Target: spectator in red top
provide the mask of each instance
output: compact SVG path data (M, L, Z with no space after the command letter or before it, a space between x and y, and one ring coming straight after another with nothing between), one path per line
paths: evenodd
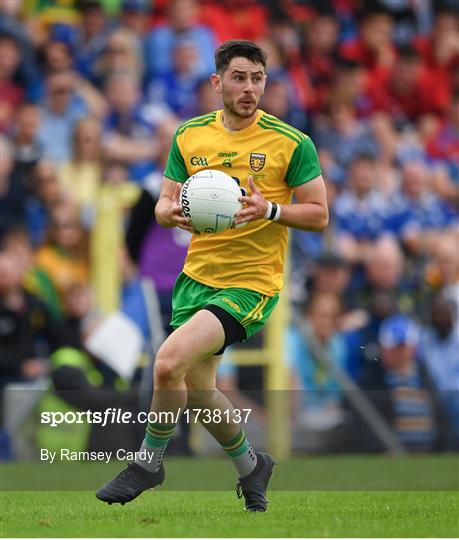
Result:
M427 142L426 149L429 156L435 159L441 160L445 160L451 177L456 182L456 197L458 197L457 192L457 186L459 183L459 92L456 92L451 102L447 119L440 125L431 139Z
M366 88L367 84L365 68L357 62L339 57L336 57L335 66L332 85L327 94L325 99L321 105L322 111L326 110L332 96L339 96L343 100L354 105L358 117L367 117L370 111L370 105L366 93Z
M368 82L367 93L370 102L370 106L373 111L383 111L389 113L399 125L407 121L417 121L422 115L431 114L442 116L447 108L449 101L449 96L441 86L437 85L426 68L422 65L422 60L418 52L412 46L406 46L399 49L397 59L390 75L383 80L379 80L371 78Z
M6 34L0 34L0 133L8 132L12 127L13 118L15 111L22 101L24 94L23 88L15 82L14 77L20 64L22 55L20 46L14 38Z
M459 60L459 18L457 13L444 9L437 14L431 36L427 38L420 38L416 39L414 45L420 53L427 68L436 84L445 87L450 87L451 83L451 74L455 67L457 68Z
M334 77L336 65L335 59L339 28L338 21L331 11L330 12L318 13L305 28L305 57L304 62L309 74L310 80L314 88L314 101L313 105L314 110L319 110L329 92Z
M432 85L435 86L436 92L444 96L444 101L449 102L453 91L454 82L454 73L459 73L459 18L456 12L445 9L438 13L435 22L431 36L428 38L420 38L415 41L414 45L421 55Z
M346 59L353 60L363 65L368 72L369 77L373 80L380 80L385 78L390 71L394 63L396 56L396 52L392 40L392 34L394 23L392 14L387 9L380 5L368 3L366 8L361 11L358 16L359 26L359 38L352 42L343 44L340 51L341 55Z
M300 40L295 23L284 14L281 13L277 18L271 18L270 23L270 37L257 43L266 51L268 58L268 64L270 75L274 71L278 72L287 71L295 94L295 98L298 106L309 110L314 98L314 93L307 68L303 60Z
M245 0L217 0L219 1L202 2L200 6L200 14L199 19L201 23L208 27L213 29L219 43L231 39L259 40L267 35L267 13L265 7L256 2L248 2Z

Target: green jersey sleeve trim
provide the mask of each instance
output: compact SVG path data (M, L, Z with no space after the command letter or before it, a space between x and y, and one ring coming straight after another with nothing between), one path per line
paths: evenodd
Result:
M179 148L177 141L177 133L176 133L173 140L164 172L164 176L176 181L183 183L186 181L189 176L184 160Z
M285 181L290 187L299 186L321 175L321 169L316 149L312 141L309 137L307 137L299 143L293 153L285 177Z

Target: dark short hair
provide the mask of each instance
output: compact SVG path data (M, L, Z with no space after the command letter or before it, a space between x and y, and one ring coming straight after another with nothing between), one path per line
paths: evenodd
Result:
M419 52L416 48L411 45L407 44L409 45L405 45L398 47L397 51L398 55L399 58L405 61L411 61L411 62L420 60L421 56Z
M267 55L260 47L251 41L243 40L228 40L221 45L215 52L215 59L216 71L220 73L224 72L233 58L238 57L242 57L247 59L254 63L260 63L266 70L266 65Z
M350 262L339 254L331 251L323 251L315 260L316 265L322 268L332 268L330 269L342 268L346 269L350 268L351 264Z
M335 62L336 68L343 71L354 71L360 69L365 69L362 63L356 60L350 59L336 54Z
M369 2L362 7L357 13L357 20L360 25L364 23L368 20L374 17L378 16L382 16L389 17L393 20L394 18L393 13L382 3L378 0L373 2Z
M99 11L104 12L104 8L100 0L78 0L76 4L77 9L79 10L82 15L86 15L92 12Z
M459 17L459 10L457 5L453 6L451 2L448 6L448 4L441 2L435 2L433 6L434 20L438 19L440 17L444 16Z
M341 298L336 294L330 291L315 291L313 290L310 295L307 299L305 303L305 311L311 312L313 308L322 298L326 298L331 299L335 301L338 309L338 314L341 314L343 311L343 304Z
M10 32L5 29L1 29L3 30L0 30L0 40L3 41L8 41L12 43L17 47L19 48L20 46L20 42L17 36Z
M366 150L368 151L361 151L355 154L355 155L349 165L351 166L356 163L361 162L368 162L375 163L376 161L376 157L374 153L370 151Z

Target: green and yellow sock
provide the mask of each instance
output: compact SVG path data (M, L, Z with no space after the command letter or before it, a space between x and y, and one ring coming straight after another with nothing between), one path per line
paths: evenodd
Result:
M135 463L142 467L150 472L157 472L160 468L165 450L175 430L176 424L171 424L149 423L147 427L146 434L141 446L139 456L135 459Z
M240 478L247 476L255 469L257 462L257 455L247 439L243 430L240 430L238 434L230 440L221 444L223 449L233 462L238 472Z

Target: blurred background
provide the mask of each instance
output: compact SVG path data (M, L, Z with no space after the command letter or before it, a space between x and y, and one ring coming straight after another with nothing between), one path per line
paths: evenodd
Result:
M160 229L153 218L162 173L175 129L185 120L221 107L209 83L215 48L226 39L254 39L268 54L268 81L261 108L310 135L319 152L331 213L330 226L321 234L292 231L287 285L282 312L257 339L227 353L218 380L239 407L252 408L250 434L257 445L276 446L275 432L287 428L280 451L298 453L451 451L459 449L459 226L459 2L453 0L1 0L0 5L0 373L1 410L0 458L6 460L36 457L38 448L138 449L145 426L68 426L63 430L48 430L37 421L39 411L103 410L109 407L137 410L148 408L153 354L169 331L171 291L191 238L185 231ZM170 452L184 455L214 450L211 443L182 423ZM265 393L288 390L281 404ZM270 424L271 440L262 438Z

